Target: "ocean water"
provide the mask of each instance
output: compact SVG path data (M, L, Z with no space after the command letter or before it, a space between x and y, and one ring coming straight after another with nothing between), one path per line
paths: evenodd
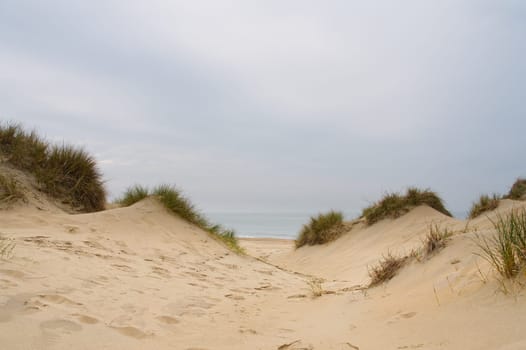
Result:
M262 238L272 238L295 239L302 226L309 221L310 217L317 213L278 213L258 212L248 213L228 212L222 213L214 212L204 213L212 222L220 224L224 227L234 229L239 237ZM353 217L346 215L347 219Z
M318 213L289 213L279 212L275 213L263 212L241 213L242 212L210 212L204 214L214 223L220 224L224 227L236 230L237 237L295 239L304 224L309 222L310 217ZM359 216L359 213L344 213L345 220L351 220ZM468 213L463 212L453 212L455 218L464 219Z

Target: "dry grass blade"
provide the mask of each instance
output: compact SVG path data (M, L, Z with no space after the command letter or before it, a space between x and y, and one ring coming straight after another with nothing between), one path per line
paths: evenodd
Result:
M19 188L18 184L14 179L4 176L0 174L0 202L9 203L21 199L25 198L24 194Z
M444 248L447 244L448 241L452 235L452 232L447 229L442 229L437 225L429 225L429 231L424 240L424 252L426 256L430 256Z
M16 245L13 239L5 238L0 237L0 258L6 260L11 258L12 257L12 253Z
M388 254L383 256L383 258L379 262L368 269L368 274L371 279L369 287L373 287L388 281L392 279L397 273L405 264L408 258L407 256L401 257L396 256L389 252Z

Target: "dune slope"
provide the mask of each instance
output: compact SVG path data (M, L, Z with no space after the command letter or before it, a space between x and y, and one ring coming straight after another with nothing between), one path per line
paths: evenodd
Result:
M522 289L511 286L508 294L504 294L485 263L473 253L473 229L480 234L489 234L493 231L486 218L480 218L470 224L445 217L429 208L421 207L396 220L387 220L370 227L357 224L350 233L327 245L294 250L290 242L273 241L249 242L251 247L269 245L264 254L269 263L250 257L233 254L206 233L170 214L156 200L149 198L130 207L89 214L71 215L57 208L24 204L1 212L0 236L16 243L12 256L0 260L0 346L7 349L369 349L520 349L526 346L522 325L526 322L526 305ZM449 246L428 260L409 264L390 283L367 290L367 265L376 261L388 250L404 253L418 246L430 223L437 223L457 230ZM498 210L504 211L520 204L509 201Z

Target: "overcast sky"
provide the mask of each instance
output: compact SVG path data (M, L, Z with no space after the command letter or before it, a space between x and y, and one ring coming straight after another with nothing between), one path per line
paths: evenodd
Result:
M452 211L466 211L480 193L506 192L517 177L526 175L526 2L522 0L300 1L195 1L144 1L0 0L0 119L22 122L27 128L34 128L51 140L81 145L96 156L113 198L131 184L176 183L203 211L322 211L332 208L355 213L388 191L400 191L411 185L437 190Z

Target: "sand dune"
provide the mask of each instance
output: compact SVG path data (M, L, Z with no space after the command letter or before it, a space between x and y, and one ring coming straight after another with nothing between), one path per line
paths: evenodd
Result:
M203 231L170 214L155 199L148 199L127 208L119 208L91 214L70 215L48 203L21 205L1 212L0 234L12 238L16 244L12 258L0 261L0 348L7 349L362 349L525 349L526 345L523 325L526 321L526 305L522 290L518 287L505 295L484 261L473 254L473 229L480 234L491 234L492 223L485 217L472 221L466 230L466 222L449 218L427 207L419 207L397 220L385 220L370 227L358 222L349 233L331 244L294 250L291 241L269 240L245 240L242 245L258 259L234 254ZM405 253L420 245L430 223L438 223L455 231L449 246L429 260L411 263L387 284L371 289L364 288L368 284L367 267L388 251ZM522 203L505 200L499 209L503 212Z

